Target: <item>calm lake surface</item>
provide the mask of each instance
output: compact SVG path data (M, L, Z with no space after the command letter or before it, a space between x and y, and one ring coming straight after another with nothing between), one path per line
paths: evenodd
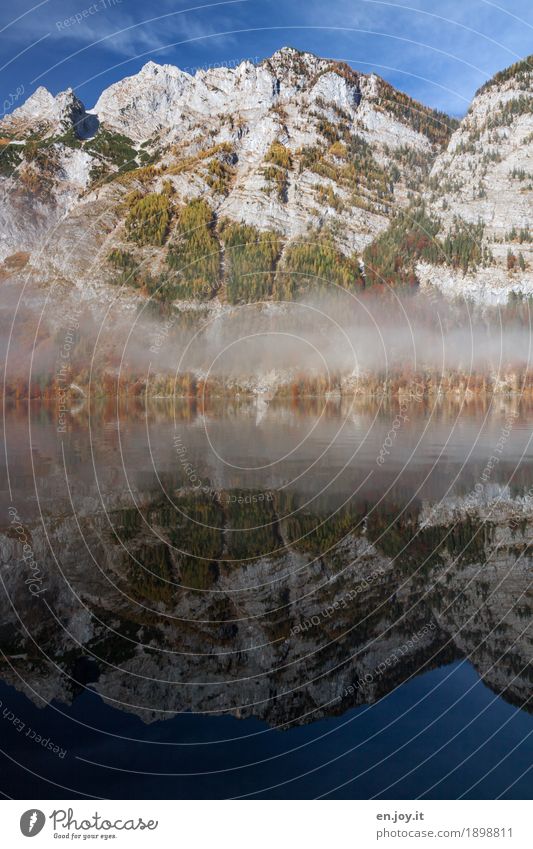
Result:
M185 401L79 403L62 418L54 407L32 402L6 408L0 523L0 730L2 793L15 798L103 797L108 798L530 798L533 788L532 645L533 407L516 399L383 401L311 398L286 403L265 397L196 403Z

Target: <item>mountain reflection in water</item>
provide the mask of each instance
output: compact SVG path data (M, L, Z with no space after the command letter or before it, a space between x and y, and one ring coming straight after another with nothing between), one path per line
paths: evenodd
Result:
M277 755L279 741L258 750L246 738L272 729L286 741L322 741L325 723L366 711L359 744L374 755L386 756L372 792L387 794L395 746L371 735L374 715L397 721L398 701L414 699L410 723L399 721L397 739L410 741L434 722L452 736L460 731L473 747L481 727L475 710L469 732L443 699L429 697L436 682L462 699L479 685L486 694L483 712L505 754L506 729L498 726L498 712L519 708L520 743L531 730L531 548L533 517L529 408L513 401L407 403L397 427L398 403L313 399L286 405L267 398L197 406L188 402L83 406L69 416L66 433L58 433L55 408L30 404L6 409L7 457L0 541L2 557L1 626L3 724L11 757L46 780L80 793L121 796L120 781L127 780L131 795L147 796L145 772L171 771L175 752L142 754L137 784L117 773L101 787L99 770L78 771L87 760L129 768L114 749L116 733L153 741L153 727L159 742L198 744L192 772L213 771L212 743L221 747L231 765L237 744L243 760ZM34 716L32 722L70 745L64 759L27 742L9 714ZM285 756L274 784L290 779L289 795L317 796L337 785L298 777L302 765ZM400 766L391 799L415 791L401 778L429 754L422 736L419 745L409 741L410 761ZM241 767L241 780L208 784L190 795L240 795L247 792L247 770ZM507 760L506 784L523 774L523 747ZM338 740L318 750L323 761L343 753ZM250 792L273 786L272 777L261 774ZM35 778L40 796L63 792ZM469 791L457 782L448 793ZM345 795L362 792L346 784ZM446 771L458 765L451 754ZM237 730L226 724L238 717Z

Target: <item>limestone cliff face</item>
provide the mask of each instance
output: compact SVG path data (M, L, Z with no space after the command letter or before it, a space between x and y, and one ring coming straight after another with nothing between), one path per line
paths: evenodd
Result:
M95 116L90 115L71 89L53 96L43 87L39 87L27 101L0 122L0 134L4 137L0 152L0 260L21 250L31 253L36 268L48 265L48 256L53 254L53 245L58 226L66 214L80 202L80 194L88 184L90 170L94 162L93 157L81 148L81 140L97 132L98 122Z
M477 238L490 255L485 267L468 274L423 266L418 269L423 280L437 285L450 294L465 295L495 303L505 302L509 291L533 293L533 144L533 56L497 75L480 89L460 125L453 135L446 150L437 157L431 170L428 187L425 196L432 214L440 219L442 235L450 232L458 219L473 227L482 224Z
M88 112L70 89L54 97L42 87L0 124L0 261L19 251L31 252L30 270L41 279L65 278L86 291L102 289L114 276L107 259L113 249L131 254L130 262L159 274L165 270L169 247L176 241L181 210L193 199L204 199L217 222L233 221L282 238L279 267L283 269L286 249L296 239L329 238L342 256L358 259L399 214L423 200L428 215L435 221L443 247L440 265L419 261L415 274L422 286L439 286L446 294L503 303L511 292L533 293L533 264L531 220L533 113L531 61L527 60L497 75L478 92L467 115L452 135L456 122L412 100L375 75L363 75L348 66L285 47L261 63L199 71L193 76L173 66L148 62L139 72L108 87ZM159 236L132 244L132 235L125 226L132 199L166 193L168 220ZM461 264L465 227L469 231L470 261ZM220 285L214 296L224 295L224 260L222 256Z
M96 117L87 113L83 104L70 88L54 97L47 89L41 86L23 104L1 121L2 132L15 133L20 137L29 134L38 134L46 137L67 131L74 126L78 138L83 138L96 132L98 125Z
M107 88L89 114L70 91L54 98L42 88L0 125L0 131L13 141L4 152L1 259L18 250L38 250L53 235L54 252L46 248L35 272L65 275L78 283L80 272L101 280L107 249L125 242L123 197L130 191L160 192L164 181L173 188L176 215L180 204L194 197L205 198L217 216L278 233L286 239L326 231L344 254L358 252L386 227L393 212L407 203L409 191L416 191L449 133L446 116L421 106L374 75L365 76L344 65L286 48L256 66L246 61L235 69L221 68L190 75L173 66L148 63L139 73ZM42 137L37 151L27 144L27 134L38 129ZM34 222L28 222L24 210L31 202L37 210ZM41 204L53 211L48 223L38 215ZM92 223L106 216L105 231ZM155 252L156 259L163 260L166 248ZM154 260L153 252L135 258ZM92 270L87 269L87 257L92 257ZM166 243L172 240L172 221ZM285 161L275 158L281 149Z

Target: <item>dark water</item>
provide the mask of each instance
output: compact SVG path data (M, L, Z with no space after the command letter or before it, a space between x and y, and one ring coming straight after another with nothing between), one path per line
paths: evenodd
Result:
M267 398L198 405L189 402L80 405L60 421L55 410L35 403L7 409L0 542L2 557L0 599L2 793L17 798L113 797L120 798L311 798L324 795L339 798L529 798L532 791L531 649L533 502L531 408L514 400L376 402L313 399L284 404Z

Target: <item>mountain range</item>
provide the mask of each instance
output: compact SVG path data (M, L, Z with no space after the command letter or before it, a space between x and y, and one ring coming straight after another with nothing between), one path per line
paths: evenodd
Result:
M0 279L26 277L44 284L61 282L90 300L115 296L117 283L128 298L154 297L157 301L217 304L291 298L309 286L335 285L356 290L372 287L438 288L446 294L495 304L533 293L532 213L533 169L533 56L499 73L479 90L461 122L418 103L374 74L364 75L347 65L285 47L259 63L187 73L174 66L148 62L139 72L108 87L89 111L71 89L54 96L41 87L0 123Z

